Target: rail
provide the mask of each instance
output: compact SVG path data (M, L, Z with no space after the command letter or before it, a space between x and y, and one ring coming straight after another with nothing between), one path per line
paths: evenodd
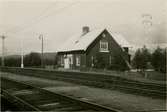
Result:
M86 101L80 99L65 95L58 93L52 92L39 87L33 86L27 83L14 80L13 79L1 78L2 82L2 88L3 88L2 93L9 97L9 96L18 101L22 103L22 105L29 108L28 110L30 111L31 110L46 111L47 109L40 108L39 103L44 102L47 104L43 104L41 105L46 105L50 103L59 103L63 101L63 104L66 104L65 106L63 105L61 108L66 110L71 109L71 106L74 106L73 110L74 108L74 111L76 106L78 108L79 105L79 110L83 111L82 110L82 109L87 111L88 110L100 111L111 112L123 112L121 111L116 109L110 108L105 106L90 102ZM18 95L14 95L10 94L14 92L11 92L11 91L14 86L15 90L17 87L17 92L23 90L25 90L32 91L30 92L38 95L35 97L39 98L35 100L32 98L33 96L33 94L31 94L31 97L30 96L27 100L26 97L28 96ZM4 85L13 86L11 87L3 87L4 83L6 84ZM47 97L46 99L42 97ZM39 102L37 103L33 104L35 103L33 102ZM59 106L58 110L60 110L60 108ZM54 108L55 110L58 108ZM39 95L37 94L38 92L39 94ZM57 100L52 100L55 99ZM68 104L69 106L66 105ZM69 107L70 105L70 109ZM32 100L29 100L30 99Z
M138 94L151 97L162 98L166 98L166 85L164 84L148 83L131 80L123 78L117 76L105 75L93 74L76 72L62 71L54 71L39 69L26 68L22 69L18 68L4 68L4 71L10 72L18 74L23 74L28 76L32 76L44 78L48 79L66 81L71 82L79 84L97 87L109 89L115 89L123 91L132 93L133 94Z

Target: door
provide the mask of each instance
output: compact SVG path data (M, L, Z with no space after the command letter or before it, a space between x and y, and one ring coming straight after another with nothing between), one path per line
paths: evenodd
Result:
M64 61L64 65L65 63L64 67L65 69L69 69L70 67L70 65L69 58L65 58Z

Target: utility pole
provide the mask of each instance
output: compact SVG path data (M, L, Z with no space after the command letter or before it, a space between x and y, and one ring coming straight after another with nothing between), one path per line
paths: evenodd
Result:
M4 46L4 41L6 37L3 35L1 36L0 36L2 39L2 56L1 61L1 65L3 68L5 64L4 63L4 55L5 57L4 53L5 45Z
M41 67L43 68L44 67L43 54L43 34L40 34L39 38L41 41Z
M24 58L23 45L23 39L21 39L21 68L24 68Z

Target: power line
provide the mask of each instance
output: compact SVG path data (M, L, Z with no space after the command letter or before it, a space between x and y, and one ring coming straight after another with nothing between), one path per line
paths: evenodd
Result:
M51 8L53 7L49 7L52 5L50 5L45 9L37 16L32 18L27 22L21 24L9 29L10 30L5 31L8 32L6 33L11 32L17 28L17 27L20 28L20 26L26 26L24 25L29 24L34 21L34 20L39 18ZM51 4L54 5L55 7L55 4Z
M53 14L57 14L63 11L68 8L73 6L74 5L78 3L79 2L73 2L75 3L71 3L70 5L64 7L57 10L42 17L42 16L33 21L31 22L33 23L26 25L28 26L23 27L20 29L16 31L10 33L16 33L30 27L33 25L37 24L38 23L42 20L54 15L51 14L55 13ZM42 14L41 13L41 15L42 15Z
M31 27L31 26L36 24L42 20L47 18L51 16L51 15L54 16L52 15L54 12L55 15L65 10L70 7L71 7L79 2L75 2L71 3L71 4L57 10L55 10L55 11L44 16L41 16L44 14L41 13L39 17L35 20L34 21L32 20L31 24L26 25L28 26L23 27L18 30L13 32L11 31L9 32L8 30L8 33L14 33L12 34L19 32L19 31L23 31L25 29L29 27ZM51 9L49 7L47 8L46 9L44 12L49 9ZM29 21L29 23L30 23L30 22ZM2 53L2 55L3 55L3 54Z

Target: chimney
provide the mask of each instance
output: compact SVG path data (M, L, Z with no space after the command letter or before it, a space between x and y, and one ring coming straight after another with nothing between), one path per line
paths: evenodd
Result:
M84 35L89 32L89 27L88 26L84 26L82 29L82 35Z

